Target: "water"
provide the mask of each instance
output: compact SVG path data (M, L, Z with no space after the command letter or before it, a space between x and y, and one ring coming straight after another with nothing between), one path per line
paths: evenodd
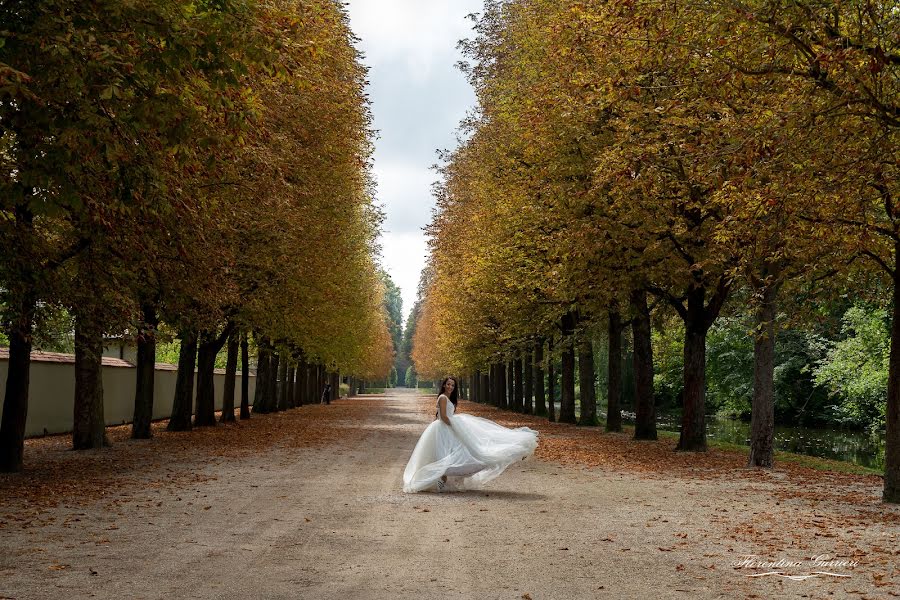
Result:
M885 442L883 432L872 433L864 431L830 429L780 425L775 425L775 448L779 450L800 454L849 462L875 469L883 470L885 458ZM745 422L715 415L707 415L707 438L749 447L750 424ZM680 430L680 414L667 414L657 416L657 427L661 430L676 432ZM623 421L633 425L634 414L623 412Z
M795 426L775 425L775 446L777 450L817 457L844 461L883 471L885 460L885 445L884 432L872 432ZM715 415L707 415L707 438L749 447L750 424L745 422ZM658 430L676 432L680 431L680 414L658 414L657 419ZM623 423L634 425L634 413L623 411ZM598 405L598 413L602 419L605 413ZM558 416L559 403L555 403Z

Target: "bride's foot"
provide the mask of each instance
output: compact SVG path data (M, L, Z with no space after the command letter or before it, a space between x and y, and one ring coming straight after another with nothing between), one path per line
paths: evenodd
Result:
M447 489L445 478L442 478L438 480L437 485L437 492L440 493L445 492Z

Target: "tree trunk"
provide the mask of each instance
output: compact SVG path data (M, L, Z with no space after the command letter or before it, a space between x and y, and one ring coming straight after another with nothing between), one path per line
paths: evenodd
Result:
M23 467L24 443L29 394L33 320L36 302L33 290L29 289L19 300L19 304L8 329L9 347L9 357L2 418L0 425L0 472L20 472Z
M241 396L240 419L245 420L250 418L249 399L249 378L250 374L249 353L249 344L247 334L243 332L240 343L241 349L242 379L241 384ZM256 379L258 387L258 375Z
M156 352L156 335L158 320L155 308L152 304L146 303L142 305L142 321L140 330L137 340L137 356L134 410L131 437L135 439L148 439L152 437L151 425L153 414L153 410Z
M623 385L622 380L622 331L621 316L617 310L609 310L609 316L608 335L609 339L608 358L608 387L606 432L622 432L621 401Z
M475 373L472 382L472 401L480 404L484 404L483 389L483 379L484 375L479 368Z
M575 358L573 346L573 336L569 335L563 339L563 347L561 369L561 394L559 422L564 423L576 423L575 407Z
M516 410L515 385L515 372L514 361L511 360L505 364L506 380L506 396L505 400L506 404L505 408L508 410Z
M587 335L583 335L578 350L578 360L579 380L581 396L580 401L581 412L580 413L579 424L585 426L594 426L598 425L597 414L595 371L593 351L591 341Z
M522 358L516 358L513 363L514 373L514 398L515 402L513 410L520 413L524 411L524 383L523 379L524 369Z
M103 400L102 369L103 334L101 326L90 317L82 317L76 314L75 333L75 389L73 431L72 436L74 450L97 448L110 445L106 438Z
M253 395L253 412L261 414L269 413L269 403L265 400L269 392L269 387L271 380L269 373L272 369L272 354L269 348L269 339L265 337L260 337L257 341L257 346L259 350L256 356L256 390Z
M297 382L295 390L295 398L297 406L301 406L305 404L309 404L307 388L308 384L308 366L305 360L305 356L301 354L298 364L297 371Z
M290 362L287 371L287 386L286 403L288 408L295 408L297 405L295 401L296 378L297 370L294 362Z
M486 373L479 371L478 374L478 404L490 404L492 400L488 397L491 377Z
M298 406L302 406L311 403L309 396L309 366L304 355L301 354L300 362L298 366L298 383L296 393Z
M278 410L283 411L289 408L288 398L290 390L289 382L288 380L289 368L287 356L285 356L281 361L279 372L280 386L278 387L277 398Z
M533 372L532 353L529 348L525 353L523 368L524 388L524 401L523 412L526 414L533 414Z
M198 354L198 366L196 403L194 426L216 426L215 408L214 373L216 356L219 351L215 331L203 331L200 335Z
M475 397L475 400L480 404L486 404L485 391L485 384L486 376L483 372L479 370L476 378L473 383L477 390Z
M685 322L683 414L679 443L677 449L685 451L707 451L705 416L705 357L707 328L704 307L705 289L695 288L688 292L687 318Z
M501 408L504 404L506 377L505 370L502 366L502 363L496 363L493 368L493 373L491 378L491 382L493 398L493 405L498 408Z
M280 409L279 399L280 395L280 388L279 383L283 380L284 376L281 370L283 363L279 352L272 352L271 365L269 373L270 379L268 386L267 398L266 402L271 412L278 412Z
M305 361L305 357L301 354L297 369L297 381L295 389L295 402L298 407L310 402L305 397L307 394L307 387L308 367Z
M657 440L655 402L653 385L654 373L651 337L651 327L650 316L646 291L637 291L632 294L631 302L633 314L632 331L634 341L633 364L635 387L634 407L635 411L635 422L634 439L641 440Z
M495 375L496 369L494 364L488 364L487 390L487 394L485 398L486 404L491 405L495 405L496 399L496 394Z
M317 365L308 362L307 368L306 403L315 404L319 402L319 398L317 395L317 378L318 376Z
M223 395L221 423L233 422L236 420L234 415L235 401L235 390L239 343L240 334L237 329L233 329L228 338L227 343L226 373L223 388Z
M507 394L508 381L507 376L507 369L505 363L497 363L498 395L498 408L504 409L508 409Z
M751 412L750 448L748 466L772 468L774 459L774 359L776 330L775 326L777 285L769 285L763 290L761 304L757 311L757 328L754 344L754 391Z
M552 338L548 341L548 364L547 368L548 374L548 419L551 423L556 421L555 411L555 374L553 352L553 341Z
M894 251L895 261L895 268L893 274L893 301L889 366L888 394L886 409L885 466L883 501L890 503L900 503L900 243L896 243Z
M544 357L543 352L543 340L535 342L532 366L533 370L533 374L535 406L534 414L538 416L545 416L547 412L545 392L544 372L542 366Z
M197 356L198 336L195 331L191 330L180 333L180 349L175 394L173 402L172 413L167 427L168 431L187 431L192 429L191 419L194 391L195 367Z
M489 364L488 389L487 403L494 406L498 406L498 402L496 376L497 369L495 364Z

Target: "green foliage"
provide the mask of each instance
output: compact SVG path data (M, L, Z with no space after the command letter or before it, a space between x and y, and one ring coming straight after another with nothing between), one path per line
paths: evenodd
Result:
M822 338L827 335L832 326L831 319L808 329L788 329L778 333L775 350L775 419L780 423L799 425L824 425L829 423L829 412L826 407L829 403L827 390L815 382L813 375L814 366L824 357Z
M410 388L417 387L417 376L414 365L411 365L407 368L404 379L405 386Z
M414 304L403 329L401 344L397 351L395 359L395 365L399 373L403 374L407 373L412 363L411 352L412 354L412 340L415 333L419 312L420 302L418 299ZM407 388L415 384L406 383Z
M388 319L388 327L394 347L394 351L399 354L401 350L403 338L402 307L402 301L401 290L393 281L387 272L382 271L381 276L385 286L384 304Z
M845 309L839 305L821 307L820 321L779 331L776 340L775 365L775 414L777 423L796 425L832 425L883 429L884 424L889 346L887 316L884 310L858 305ZM751 333L752 316L748 310L720 318L709 331L707 341L706 410L745 420L749 420L753 390L753 359L754 345ZM682 346L684 330L680 321L674 319L657 326L653 332L655 367L654 384L658 407L664 411L680 411L682 383Z
M175 340L168 342L157 343L156 350L156 362L177 365L180 351L180 340L175 339Z
M680 320L671 320L660 327L654 328L652 332L652 343L654 355L654 388L657 406L662 410L680 408L681 396L683 388L683 350L684 326Z
M39 306L36 316L36 320L34 328L33 349L47 352L74 353L74 320L69 312L63 307L43 304Z
M708 407L733 417L749 418L753 392L753 367L754 341L750 334L751 326L749 315L741 317L720 318L709 332L707 339L707 391L706 402Z
M889 319L885 310L858 305L851 307L844 315L842 332L845 337L839 341L826 342L827 354L814 370L815 382L829 390L830 396L838 402L830 407L833 412L832 419L840 423L877 428L884 427L887 396L887 379L889 359Z
M156 362L177 365L180 351L180 339L174 339L170 341L157 342L156 351ZM215 366L216 369L225 369L227 361L227 347L225 347L216 355ZM239 371L241 366L239 361L238 366ZM250 355L255 357L255 354Z
M389 376L388 387L396 387L398 380L398 374L396 368L392 365Z

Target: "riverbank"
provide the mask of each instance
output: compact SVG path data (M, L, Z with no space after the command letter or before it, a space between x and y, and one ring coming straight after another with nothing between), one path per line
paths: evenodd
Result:
M775 424L774 443L776 451L785 460L805 462L811 465L820 464L806 458L824 458L825 469L844 470L851 472L884 474L885 440L884 431L877 434L856 429L838 429ZM718 447L734 447L749 453L750 422L721 415L706 415L707 444ZM680 429L680 413L657 413L657 428L660 436L678 437ZM623 411L623 422L626 428L633 423L634 414ZM600 425L604 425L605 406L599 405L598 410ZM555 414L559 414L559 405L557 401ZM854 464L863 469L853 469ZM576 417L580 413L576 405Z

